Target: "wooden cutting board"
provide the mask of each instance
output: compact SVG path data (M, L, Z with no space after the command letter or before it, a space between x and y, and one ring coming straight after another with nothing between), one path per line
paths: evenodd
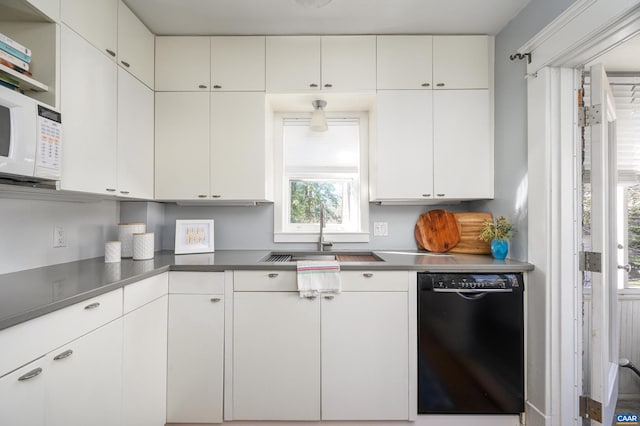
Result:
M425 249L434 252L445 252L456 246L460 239L459 230L455 216L450 212L438 209L432 210L421 215L416 222L414 233L420 249Z
M455 212L454 215L457 221L459 229L460 240L456 246L448 251L454 253L477 254L491 254L490 242L485 242L478 239L482 228L486 220L493 220L492 213L472 212Z

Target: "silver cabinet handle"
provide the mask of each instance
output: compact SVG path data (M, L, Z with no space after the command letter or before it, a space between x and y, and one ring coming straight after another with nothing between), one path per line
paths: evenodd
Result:
M106 191L111 192L116 192L116 189L114 188L106 188Z
M113 50L109 49L105 49L108 54L113 57L117 56L116 55L116 54Z
M310 300L314 300L318 297L316 296L307 296L306 298Z
M332 295L331 295L324 296L324 299L329 300L333 300L334 298L334 296Z
M210 301L214 303L220 302L221 300L220 298L216 297L215 298L211 298Z
M125 67L129 68L130 66L130 64L129 63L125 61L121 61L121 62Z
M323 86L326 88L331 88L333 87L332 84L331 84L328 83Z
M198 194L198 196L197 194L198 198L207 198L207 195L203 194Z
M216 89L220 89L223 87L220 85L214 85L213 88Z
M207 85L204 85L202 84L197 87L201 89L206 89L207 87Z
M279 274L277 273L269 273L268 276L270 278L275 278L279 276Z
M66 358L72 355L73 354L73 350L67 350L55 356L53 359L57 361L57 360L61 360Z
M426 193L421 195L424 197L429 197L432 195L428 193Z
M430 83L424 83L420 85L423 87L430 87Z
M309 87L313 88L317 88L318 86L318 84L312 83L308 85L310 86Z
M25 381L33 378L41 374L43 370L41 370L43 369L39 367L26 373L18 378L18 381Z
M221 198L221 195L215 194L210 197L214 198Z
M437 85L435 86L439 87L443 87L446 85L443 83L437 83Z
M124 195L131 193L128 191L120 191L121 194L126 194Z
M443 197L446 195L443 193L442 193L435 194L439 197Z
M98 302L94 302L84 307L85 310L90 310L98 308L100 305L100 303Z
M363 273L362 275L364 276L362 277L369 278L373 277L373 273Z
M628 273L630 273L632 268L630 264L625 264L627 265L618 265L617 268L620 269L624 270Z

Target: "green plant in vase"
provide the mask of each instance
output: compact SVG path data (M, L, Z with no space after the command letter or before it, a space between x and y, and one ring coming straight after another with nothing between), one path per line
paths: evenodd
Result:
M514 230L513 226L505 216L500 216L492 220L486 220L479 236L480 240L491 243L491 250L494 257L501 260L506 258L508 251L508 243Z

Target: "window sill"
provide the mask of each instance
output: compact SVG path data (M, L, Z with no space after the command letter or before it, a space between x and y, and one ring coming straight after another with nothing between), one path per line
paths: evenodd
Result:
M324 233L325 240L335 243L352 243L369 242L369 233L363 233ZM318 242L319 238L319 233L294 233L276 232L274 235L274 242L289 242L293 243L302 242Z

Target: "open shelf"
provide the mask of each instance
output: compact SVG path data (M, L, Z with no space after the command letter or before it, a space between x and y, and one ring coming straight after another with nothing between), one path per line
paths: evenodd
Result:
M46 92L49 90L48 86L28 76L18 72L0 63L0 71L5 73L11 77L16 79L20 81L20 89L41 92Z

